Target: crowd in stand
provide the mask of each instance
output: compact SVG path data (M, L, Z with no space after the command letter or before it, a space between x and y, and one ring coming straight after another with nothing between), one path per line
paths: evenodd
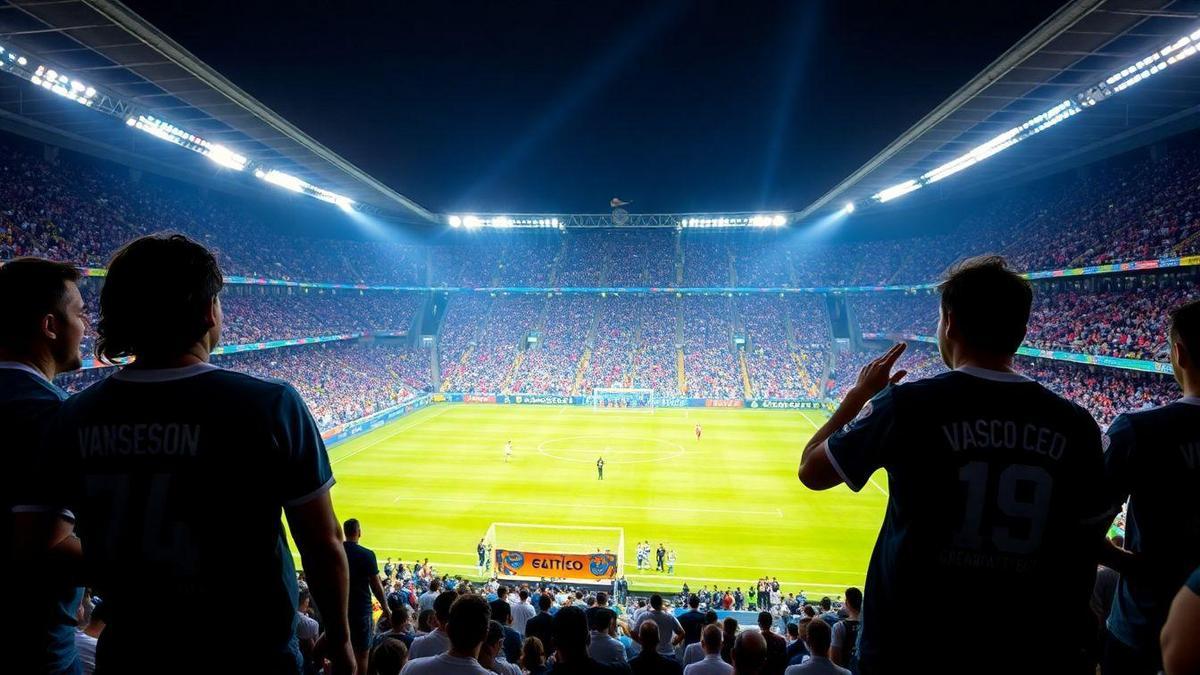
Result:
M731 300L726 296L691 296L684 300L682 307L684 339L684 368L688 395L695 397L732 399L745 397L736 355L734 350L731 317L733 308Z
M518 393L544 393L566 395L573 393L576 373L596 309L597 297L588 295L560 295L549 299L546 309L545 321L539 332L537 343L527 349L512 382L511 391Z

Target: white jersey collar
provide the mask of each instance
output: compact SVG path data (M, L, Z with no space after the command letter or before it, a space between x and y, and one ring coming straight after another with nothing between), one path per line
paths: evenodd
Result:
M26 372L34 376L44 382L50 382L43 372L23 362L11 361L0 361L0 369L18 370Z
M175 368L153 369L141 369L128 366L123 367L111 377L122 381L144 383L156 383L179 380L191 377L215 370L220 370L219 366L206 362L199 362L188 366Z
M1015 372L991 370L975 366L963 366L955 369L956 372L960 372L975 377L992 381L1013 383L1026 382L1033 382L1030 378Z

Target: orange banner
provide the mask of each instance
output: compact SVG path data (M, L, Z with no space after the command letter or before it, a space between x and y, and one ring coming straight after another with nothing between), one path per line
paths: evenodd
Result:
M495 566L498 576L558 579L606 580L614 578L617 572L617 559L615 554L607 553L579 554L560 554L496 549L494 553L495 557Z

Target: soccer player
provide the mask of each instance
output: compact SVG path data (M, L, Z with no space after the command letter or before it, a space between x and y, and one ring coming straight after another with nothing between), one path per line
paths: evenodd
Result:
M508 440L505 446L504 453L504 459L505 463L509 463L509 461L512 455L512 440Z
M603 480L603 473L605 462L602 456L598 458L596 465L598 474L598 480Z
M702 432L702 428L700 424L696 424L694 431L697 442L701 439Z
M43 469L42 438L66 393L51 382L57 375L80 368L80 344L87 327L86 309L77 284L79 273L69 265L33 258L18 258L0 267L0 427L4 432L3 451L7 479L0 483L0 552L0 573L7 581L4 618L0 624L0 643L8 669L24 673L71 673L79 666L75 642L75 614L84 593L50 565L76 546L72 533L74 515L25 490ZM10 557L10 542L18 545Z
M318 427L296 390L284 382L230 372L208 362L220 335L222 274L212 253L182 235L154 235L133 240L113 256L100 298L97 352L107 360L134 356L136 360L62 404L49 445L70 483L65 504L74 510L90 583L102 591L109 622L98 643L97 668L105 672L140 672L149 664L169 664L173 673L248 672L299 672L300 660L294 629L298 594L296 574L280 517L284 513L300 552L310 590L325 623L326 656L340 673L355 669L347 623L348 565L329 492L334 480ZM205 607L220 614L216 636L222 648L192 650L180 658L178 623L163 620L164 602L173 607Z
M1168 332L1173 373L1182 390L1183 398L1158 408L1121 415L1111 424L1104 439L1106 472L1110 502L1116 506L1128 500L1124 545L1137 559L1138 572L1121 575L1106 624L1108 632L1102 664L1105 673L1157 673L1162 666L1158 639L1174 596L1200 562L1200 300L1180 307L1171 313Z
M1012 358L1025 336L1033 289L998 257L979 257L955 265L940 286L939 349L951 372L913 383L899 384L906 371L892 371L906 345L898 344L865 367L837 410L804 449L798 478L810 489L823 490L843 484L859 492L878 468L889 472L889 503L868 569L859 645L860 673L888 670L929 639L928 624L912 620L912 608L923 605L931 588L955 589L954 619L937 627L938 659L947 670L1017 671L1035 663L1039 672L1065 672L1077 668L1082 647L1095 635L1088 627L1089 600L1106 519L1113 516L1102 493L1103 463L1098 427L1085 410L1012 370ZM1055 597L1058 619L1055 639L1029 641L1019 650L1011 650L1011 615L999 608L1017 597Z

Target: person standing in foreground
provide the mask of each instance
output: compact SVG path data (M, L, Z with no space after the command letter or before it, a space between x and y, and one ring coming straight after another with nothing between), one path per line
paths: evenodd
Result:
M929 587L953 588L958 599L954 620L938 627L939 667L947 671L1026 670L1033 663L1043 672L1076 672L1083 664L1083 652L1092 635L1088 602L1110 510L1102 493L1103 463L1098 426L1084 409L1012 370L1013 357L1024 338L1032 300L1032 287L997 257L979 257L954 266L942 284L938 347L951 372L913 383L899 384L906 371L891 372L906 346L899 343L864 368L836 412L806 445L798 474L804 486L821 491L844 483L858 492L881 467L889 473L889 503L868 569L859 646L859 672L868 675L902 662L915 646L928 643L928 624L912 620L910 609L921 604ZM1055 597L1063 621L1055 640L1036 640L1017 651L1010 648L1011 617L996 607L1016 597Z
M325 653L338 673L355 671L347 623L347 561L329 491L334 482L322 436L300 395L288 383L227 371L208 362L220 336L222 274L212 253L182 235L154 235L133 240L112 257L100 299L97 351L107 361L132 357L136 360L62 404L49 444L68 487L63 501L78 517L77 526L91 585L102 590L109 623L98 642L97 669L108 673L141 672L147 664L169 664L172 673L249 672L294 673L301 668L296 634L297 579L280 516L286 514L315 602L325 621ZM228 607L221 620L221 649L192 650L180 659L178 623L162 618L164 591L176 607ZM253 598L255 611L233 611Z
M1138 571L1120 576L1108 618L1102 669L1105 673L1156 673L1162 668L1159 636L1174 596L1200 562L1200 301L1195 301L1171 311L1168 332L1173 373L1184 394L1179 400L1153 409L1120 415L1113 421L1104 437L1106 474L1110 502L1115 510L1128 499L1124 546L1136 557Z
M348 562L349 576L348 619L351 640L360 673L366 673L372 638L373 627L372 594L382 607L382 619L390 620L390 612L381 582L375 553L359 544L362 532L359 520L351 518L343 524L345 540L343 545Z
M18 258L0 266L0 427L4 432L3 453L8 476L0 488L0 552L0 575L11 583L5 592L6 610L0 624L0 652L14 672L55 674L78 672L79 665L75 643L75 614L83 595L82 589L65 581L68 577L54 561L63 558L64 549L78 549L72 535L74 514L27 492L26 487L37 484L43 467L42 439L66 394L51 381L58 375L80 368L80 344L87 327L87 311L77 285L79 272L69 265L35 258Z

